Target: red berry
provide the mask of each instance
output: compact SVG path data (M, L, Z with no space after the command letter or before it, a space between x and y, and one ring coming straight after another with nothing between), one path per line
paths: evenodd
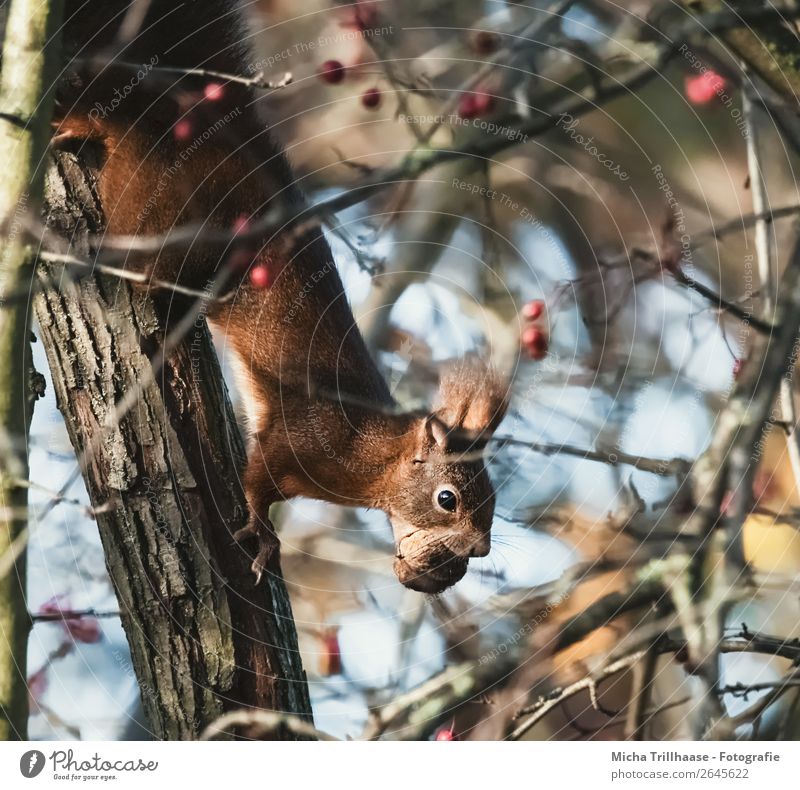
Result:
M365 108L372 109L376 108L379 106L381 99L381 93L377 88L373 87L365 91L362 95L361 100Z
M463 94L459 101L458 114L463 118L472 118L476 116L474 98L472 94Z
M524 330L522 334L522 343L527 347L538 344L543 336L543 332L537 328L529 327Z
M709 70L698 76L687 76L685 79L685 91L687 98L692 104L699 105L706 104L721 93L724 88L726 83L723 77L713 71Z
M522 309L522 316L527 320L534 321L540 318L544 311L544 302L541 300L532 300L524 305Z
M60 619L53 621L59 623L65 632L75 641L90 644L100 642L102 635L99 623L96 617L88 615L70 617L71 609L68 604L63 605L62 600L67 600L62 596L56 596L41 605L39 612L46 615L59 615Z
M64 622L65 627L74 640L88 644L93 644L99 642L103 636L97 618L88 616L84 616L79 618L66 619Z
M318 73L321 80L329 84L337 84L343 81L346 71L345 67L340 61L331 59L324 62L321 66Z
M217 101L223 98L225 90L224 86L219 83L211 82L206 85L204 89L204 95L207 100L212 101Z
M742 360L738 358L734 359L733 368L732 374L734 379L738 379L742 369Z
M321 660L320 675L327 676L341 674L342 670L341 652L338 637L338 632L336 628L330 628L322 635L323 649Z
M250 281L253 286L258 289L266 289L270 287L272 283L272 277L268 266L264 265L259 265L250 270Z
M476 52L480 54L490 54L496 51L499 45L499 38L496 33L489 31L478 31L474 37L473 42L473 46Z
M442 727L437 730L433 740L437 741L452 741L459 740L455 733L452 725L449 727Z
M548 346L547 335L542 331L534 327L528 327L522 334L521 340L523 348L530 357L535 360L542 360L546 355Z
M485 114L493 109L494 103L494 99L490 94L482 93L467 93L463 94L459 102L458 112L461 117L467 119L475 118Z
M61 595L57 595L52 597L42 604L38 610L40 614L56 614L61 612L63 608L61 602L66 596Z
M191 122L187 119L181 119L173 126L173 132L174 136L177 141L185 141L191 137L193 129Z

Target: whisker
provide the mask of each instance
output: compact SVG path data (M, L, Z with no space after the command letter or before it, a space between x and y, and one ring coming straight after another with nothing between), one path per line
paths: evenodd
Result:
M492 549L496 546L503 546L508 548L512 548L516 549L518 547L510 541L500 538L493 536L492 541Z

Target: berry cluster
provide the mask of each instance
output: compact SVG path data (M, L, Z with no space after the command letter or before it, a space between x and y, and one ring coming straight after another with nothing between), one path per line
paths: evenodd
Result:
M545 314L545 303L541 300L532 300L524 305L521 312L525 325L521 335L521 346L523 351L532 359L537 361L541 360L547 355L549 343L548 335L543 325L543 321Z

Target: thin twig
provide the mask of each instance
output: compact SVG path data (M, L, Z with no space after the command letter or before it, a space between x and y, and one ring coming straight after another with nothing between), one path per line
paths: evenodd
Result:
M61 492L50 489L36 482L19 478L14 482L17 486L42 492L49 497L49 502L55 505L62 503L72 505L82 510L87 517L95 519L97 515L111 509L114 504L110 502L96 508L86 504L75 498L67 497Z
M104 67L111 65L135 71L160 72L199 77L244 85L253 88L267 90L281 89L291 84L293 80L292 72L285 72L281 78L274 81L267 80L263 72L259 70L253 76L249 77L199 68L185 68L170 66L147 64L139 64L117 60L110 61L106 58L81 58L73 60L74 64Z
M625 736L627 740L644 740L648 718L647 712L650 707L650 702L659 654L654 645L647 649L642 657L633 665L633 680L625 723Z
M770 690L752 706L742 713L730 718L726 721L713 723L707 734L706 739L717 740L720 734L732 736L736 729L747 724L751 724L755 727L763 714L789 690L800 685L800 668L796 668L774 684Z
M532 705L520 709L515 715L515 720L530 715L527 719L517 726L508 736L507 740L518 740L553 709L563 704L565 700L578 694L585 690L592 690L608 678L629 669L645 657L647 650L640 650L617 660L608 665L595 674L581 679L563 688L557 689L549 695L541 698Z
M673 278L678 284L693 291L711 303L716 309L727 312L742 321L746 322L760 333L766 335L772 335L775 331L775 326L755 316L751 312L736 302L728 300L707 286L686 274L680 267L669 271Z
M760 284L765 315L769 316L772 311L774 287L772 251L774 243L773 225L767 218L769 203L761 157L760 127L755 116L756 108L751 100L747 88L742 91L743 112L747 131L746 140L747 158L750 190L752 195L753 212L758 218L755 223L755 246ZM747 78L747 71L744 67L743 74Z
M524 447L538 453L546 455L566 455L592 461L604 463L614 467L621 465L631 466L639 470L662 476L681 475L687 473L691 466L691 461L682 458L662 459L649 458L619 451L610 452L588 449L566 444L532 442L502 435L492 437L492 443Z
M75 620L85 618L108 619L121 617L119 610L97 610L93 608L79 610L61 610L57 612L47 613L32 613L30 616L32 623L48 623Z
M151 279L146 272L140 272L107 265L82 259L70 254L41 251L38 255L39 260L49 263L55 263L82 268L112 276L135 283L145 284L157 291L161 289L208 301L210 293L181 285L177 283L158 279ZM215 299L216 302L222 302L231 297L222 296Z
M649 654L654 658L662 654L686 652L686 642L661 636L651 641L644 647L612 661L599 671L562 688L558 688L529 705L522 708L513 717L519 719L531 715L510 734L509 739L516 740L567 699L585 690L596 694L598 685L613 675L634 667ZM777 637L758 634L743 630L734 637L725 639L719 644L722 653L749 652L791 658L796 661L800 660L800 645L797 640L783 640ZM778 687L782 693L791 687L800 684L800 675L793 673L786 678L773 684L764 684L766 688ZM727 687L719 690L719 694L740 691L740 687ZM647 721L651 716L645 714L642 721ZM754 685L750 690L758 690Z
M711 227L694 235L692 249L696 249L711 241L718 241L728 235L744 232L747 228L755 226L760 221L768 223L800 214L800 205L787 205L763 211L746 214L715 227Z
M736 698L747 700L750 694L753 694L771 690L783 686L800 686L800 677L794 677L789 680L783 680L771 681L748 684L739 682L722 687L719 692L722 695L730 695Z

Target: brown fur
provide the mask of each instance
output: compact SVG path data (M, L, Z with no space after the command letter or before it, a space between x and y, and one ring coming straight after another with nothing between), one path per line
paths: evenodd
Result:
M478 450L500 421L505 409L505 390L495 375L475 362L465 363L444 376L435 415L400 415L358 331L327 243L316 229L290 242L266 238L252 248L253 265L268 265L276 276L269 290L256 290L240 272L231 298L209 310L209 319L234 353L253 416L251 447L244 479L252 521L238 538L259 537L258 573L277 544L267 515L273 502L301 495L345 505L381 508L390 515L397 545L396 572L403 583L418 590L436 592L462 578L469 557L487 554L495 497ZM55 133L60 144L100 146L103 162L97 182L111 236L150 237L189 224L229 231L240 217L258 218L275 203L302 211L303 200L283 156L270 139L251 90L243 85L226 84L223 98L212 102L201 98L206 79L153 70L109 114L91 110L108 104L116 89L129 83L131 69L114 64L115 38L126 2L74 2L68 4L67 41L74 54L112 58L93 65L75 63L78 76L60 95L61 114ZM246 57L237 43L243 36L234 3L216 0L188 4L198 13L171 13L180 2L154 0L140 34L119 53L119 60L145 64L157 55L159 66L197 67L246 74ZM193 244L188 250L166 250L154 258L127 262L158 279L201 288L225 270L228 253ZM459 502L455 513L442 511L433 500L442 485L453 490ZM230 118L209 141L185 154L193 139L226 117ZM172 127L182 117L192 124L193 136L177 142ZM186 308L160 294L166 314ZM177 172L165 182L164 175L180 161Z

